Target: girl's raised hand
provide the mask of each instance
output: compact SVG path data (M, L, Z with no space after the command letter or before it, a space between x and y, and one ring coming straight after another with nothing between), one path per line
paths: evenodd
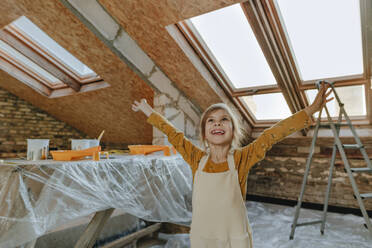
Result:
M141 111L148 117L149 117L154 110L153 109L147 102L145 99L141 99L140 102L136 101L132 104L132 110L136 112L140 110Z
M325 104L330 101L334 99L333 97L328 99L326 98L331 94L332 90L330 88L329 90L329 85L325 83L321 83L321 87L313 102L309 107L305 108L305 110L309 116L313 115L316 112L322 109Z

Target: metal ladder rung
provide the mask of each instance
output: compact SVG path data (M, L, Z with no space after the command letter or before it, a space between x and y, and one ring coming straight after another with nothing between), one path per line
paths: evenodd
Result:
M296 224L296 228L298 226L302 226L309 225L318 224L322 223L322 220L318 220L320 221L315 221L300 223Z
M365 194L360 194L361 198L363 199L372 198L372 193L363 193Z
M353 144L343 144L343 146L342 144L343 148L348 149L359 149L364 147L363 145Z
M364 168L350 168L351 170L351 172L364 173L362 172L372 173L372 169L371 169L367 167L362 167ZM346 169L345 170L346 172Z

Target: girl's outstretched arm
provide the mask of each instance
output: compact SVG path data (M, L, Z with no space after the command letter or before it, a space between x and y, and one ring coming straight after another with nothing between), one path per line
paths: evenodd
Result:
M330 85L323 83L315 98L312 104L304 109L306 113L310 116L311 116L315 113L321 110L326 103L334 99L333 97L328 99L327 98L331 93L333 91L329 90L327 93L329 86Z
M145 99L141 99L140 102L136 101L132 104L132 110L136 112L138 111L142 111L148 118L154 111L153 108L149 105Z
M140 102L135 101L131 108L135 111L141 111L148 117L147 122L154 126L164 133L168 138L168 140L183 157L190 166L194 173L197 168L198 163L200 159L204 154L199 148L195 146L185 137L183 132L177 129L168 121L161 115L157 112L147 103L145 99L141 99Z
M320 110L325 104L334 98L327 99L331 92L331 90L327 91L330 85L322 84L321 88L312 104L306 108L279 122L270 128L266 129L259 137L250 144L242 148L241 158L245 168L239 168L245 171L241 174L248 174L249 169L256 163L263 159L267 151L270 150L273 145L293 133L307 127L312 123L311 116L316 112Z

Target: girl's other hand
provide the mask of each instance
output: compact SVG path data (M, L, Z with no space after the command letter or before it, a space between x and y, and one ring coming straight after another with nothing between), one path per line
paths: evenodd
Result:
M150 116L152 112L154 112L153 108L149 105L145 99L141 99L140 102L136 101L132 104L132 110L136 112L140 110L141 111L148 117Z
M321 83L321 87L316 96L312 104L306 108L305 109L305 110L309 116L311 116L315 113L322 109L325 104L330 101L334 99L333 97L328 99L326 98L331 94L332 90L328 88L330 87L329 84L323 83Z

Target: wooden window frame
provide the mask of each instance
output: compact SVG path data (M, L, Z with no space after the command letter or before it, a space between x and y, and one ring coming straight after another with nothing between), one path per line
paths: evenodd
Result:
M47 97L52 98L70 95L109 87L110 85L97 75L92 73L85 76L81 76L57 57L53 55L45 48L36 41L33 40L11 23L0 30L0 39L43 69L61 81L61 83L55 85L42 76L36 71L30 68L26 65L17 61L4 51L0 51L0 68L19 80L37 91Z
M285 28L280 20L276 5L275 0L250 0L240 4L243 10L270 67L277 81L277 85L271 85L242 88L236 89L223 71L211 52L189 20L182 21L176 24L177 27L204 63L223 89L227 93L242 112L247 121L255 129L252 131L260 130L274 124L277 120L257 120L251 112L238 97L244 96L264 94L282 92L292 113L294 113L309 105L305 92L308 89L315 89L315 80L304 81L300 78L292 50L286 37ZM363 75L329 78L324 80L332 80L336 87L343 86L360 85L364 85L366 101L366 108L367 112L366 116L356 116L350 117L354 124L359 125L368 125L372 124L370 103L371 101L370 87L371 89L370 68L367 52L367 25L366 0L360 0L362 35L363 61ZM307 134L305 129L302 134Z

